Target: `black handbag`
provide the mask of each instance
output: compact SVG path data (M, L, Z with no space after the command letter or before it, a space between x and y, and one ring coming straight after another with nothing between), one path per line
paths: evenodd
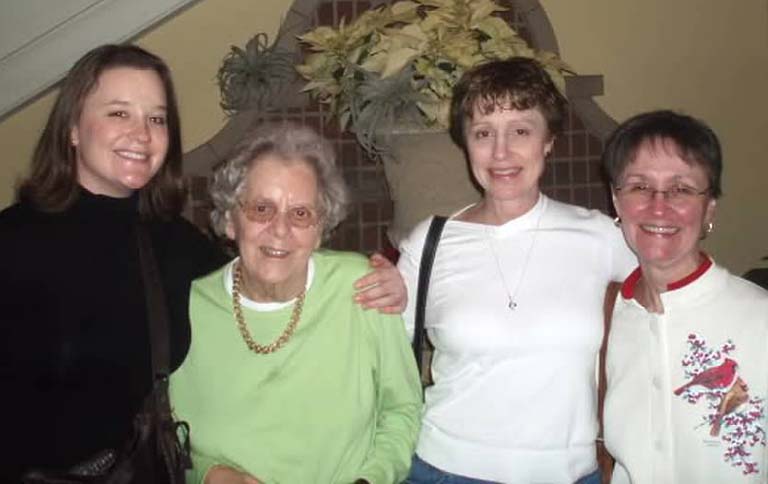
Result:
M420 374L423 388L432 384L430 368L431 356L431 347L424 351L425 347L429 345L425 327L425 313L427 296L432 268L441 234L447 218L442 216L433 216L425 241L420 262L416 302L414 336L412 345L416 361Z
M33 470L26 473L21 480L25 484L184 484L185 470L191 468L189 445L189 429L186 422L174 422L168 398L169 352L169 323L167 306L147 228L140 223L137 227L138 246L147 307L152 363L153 388L145 400L141 410L134 419L132 436L122 449L106 449L65 471Z

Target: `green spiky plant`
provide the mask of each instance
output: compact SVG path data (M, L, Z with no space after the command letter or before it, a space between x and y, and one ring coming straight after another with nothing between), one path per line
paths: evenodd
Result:
M229 116L252 108L262 109L268 106L283 86L287 83L293 82L296 78L296 72L294 68L294 55L277 49L273 43L270 47L266 33L259 33L247 42L245 49L233 45L229 52L222 62L217 74L217 81L221 95L220 106Z

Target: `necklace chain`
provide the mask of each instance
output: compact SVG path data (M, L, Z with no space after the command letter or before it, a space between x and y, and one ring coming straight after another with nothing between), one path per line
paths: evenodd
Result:
M233 306L233 311L237 326L248 348L258 354L268 354L276 351L286 344L293 334L297 326L301 316L306 292L303 290L296 299L290 320L282 334L274 341L267 345L260 345L254 341L246 325L240 301L240 293L242 281L242 268L239 261L235 267L233 278L232 296Z
M498 273L507 296L507 308L513 311L518 307L517 299L517 295L524 279L531 259L532 253L539 231L540 223L545 209L542 207L538 216L536 224L531 239L531 241L526 252L524 263L513 292L510 289L498 256L494 247L493 240L488 230L487 235L487 242L491 253L494 259Z

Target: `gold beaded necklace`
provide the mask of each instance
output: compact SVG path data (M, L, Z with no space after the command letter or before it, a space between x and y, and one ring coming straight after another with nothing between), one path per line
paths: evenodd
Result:
M240 293L242 281L242 265L239 261L234 268L232 295L234 316L239 330L248 348L259 354L268 354L276 351L286 344L293 334L297 326L301 316L305 297L305 291L303 290L296 299L290 320L282 334L274 341L267 345L261 345L255 342L247 328L240 303Z

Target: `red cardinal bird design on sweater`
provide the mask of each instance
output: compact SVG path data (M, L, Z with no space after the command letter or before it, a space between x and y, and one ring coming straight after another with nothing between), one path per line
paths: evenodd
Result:
M711 390L718 389L726 389L730 387L734 381L736 374L737 362L727 357L724 362L718 366L710 368L696 375L692 380L674 391L674 395L680 395L688 388L694 386L699 385Z
M723 459L744 475L760 474L759 461L755 456L765 452L766 440L766 430L764 426L765 400L758 396L751 395L747 384L738 373L744 373L744 368L739 369L736 344L730 339L720 344L710 344L700 334L690 333L686 340L687 351L681 359L684 383L673 393L688 404L704 409L699 427L708 428L707 438L716 438L723 444Z

